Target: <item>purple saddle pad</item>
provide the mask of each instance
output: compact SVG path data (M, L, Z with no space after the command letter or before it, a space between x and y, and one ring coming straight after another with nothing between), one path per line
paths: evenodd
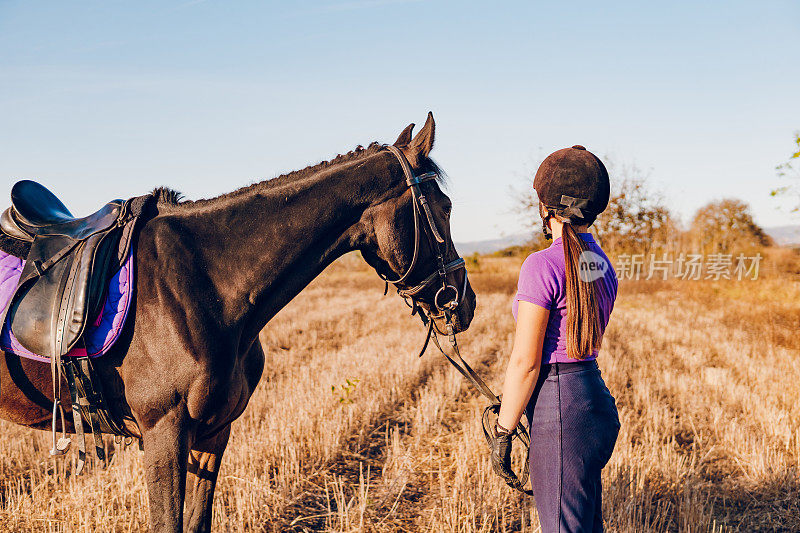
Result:
M131 252L123 266L110 280L106 298L101 311L94 323L87 326L83 337L85 346L73 348L66 356L82 356L97 357L109 351L121 332L130 306L133 286L133 253ZM24 260L0 251L0 308L6 307L17 285L25 264ZM24 357L49 363L49 358L34 353L26 349L15 337L7 319L0 334L0 349Z

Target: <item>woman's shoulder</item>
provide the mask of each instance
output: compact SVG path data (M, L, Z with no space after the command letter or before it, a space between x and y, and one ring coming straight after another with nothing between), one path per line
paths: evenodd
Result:
M521 272L546 270L551 271L559 271L559 259L563 260L563 251L550 247L532 253L527 256L522 265Z
M555 249L551 247L531 253L524 261L520 270L519 280L521 285L528 281L535 281L540 283L544 281L551 282L558 282L559 278L564 277L563 253L559 250Z
M517 299L527 301L548 309L554 308L558 295L563 292L562 287L564 282L563 253L556 249L557 254L553 254L553 247L530 254L523 263L519 277L517 291ZM560 270L557 261L559 256L563 258Z

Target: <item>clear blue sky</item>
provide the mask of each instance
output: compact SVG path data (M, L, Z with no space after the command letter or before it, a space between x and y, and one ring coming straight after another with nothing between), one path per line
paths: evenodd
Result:
M519 184L548 152L580 142L602 157L652 170L653 185L684 220L709 199L731 196L749 201L760 224L770 226L793 222L768 191L780 183L773 168L790 156L792 132L800 128L800 5L797 1L731 2L481 2L373 0L337 0L296 2L142 1L40 2L0 0L0 196L19 178L35 178L53 188L79 214L110 198L132 196L165 183L193 198L207 197L322 160L374 140L390 143L409 121L421 125L430 109L438 122L434 156L451 177L454 237L461 242L520 232L523 222L510 212L509 185Z

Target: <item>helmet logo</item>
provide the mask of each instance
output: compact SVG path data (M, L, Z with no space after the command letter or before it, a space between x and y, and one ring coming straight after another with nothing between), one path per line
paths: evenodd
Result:
M565 209L561 210L562 216L570 218L573 217L584 219L584 215L580 208L586 208L588 204L589 199L576 198L566 195L562 195L560 201L561 205L565 206Z

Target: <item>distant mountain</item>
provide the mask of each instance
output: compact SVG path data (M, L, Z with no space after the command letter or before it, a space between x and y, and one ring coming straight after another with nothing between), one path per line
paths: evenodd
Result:
M775 243L781 246L795 246L800 245L800 225L788 225L786 226L782 226L767 228L765 228L765 232L775 241Z
M471 255L476 252L480 254L487 254L513 246L525 244L533 238L529 232L524 234L510 235L505 237L494 239L456 243L455 244L457 251L463 256Z
M480 254L487 254L513 246L524 244L531 240L532 236L530 233L524 233L494 239L456 243L456 248L461 255L466 256L471 255L476 252ZM765 228L765 232L780 246L800 246L800 225L789 225L767 228Z

